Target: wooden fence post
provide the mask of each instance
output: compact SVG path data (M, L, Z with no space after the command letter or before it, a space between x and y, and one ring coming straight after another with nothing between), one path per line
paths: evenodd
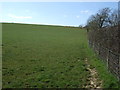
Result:
M110 52L108 48L107 50L107 67L109 70L109 56Z
M118 19L119 17L118 24L118 48L119 52L118 50L119 58L119 76L120 74L120 0L118 3ZM119 77L119 84L120 82L120 75ZM119 88L120 88L120 87L119 86Z
M119 68L118 75L119 75L118 78L119 82L118 83L118 88L120 88L120 54L118 54L119 56L119 65L118 70Z
M98 42L98 56L100 53L100 44Z

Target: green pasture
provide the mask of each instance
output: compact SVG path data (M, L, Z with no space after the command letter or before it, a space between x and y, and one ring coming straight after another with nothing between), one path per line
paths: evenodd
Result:
M97 57L88 46L87 41L87 33L85 29L81 29L74 27L53 26L45 25L33 25L21 24L6 23L2 24L2 77L2 82L3 88L56 88L81 88L85 86L87 84L91 82L87 81L87 77L89 77L89 73L87 69L86 70L85 58L88 58L89 63L98 70L98 73L101 80L103 80L103 87L109 88L110 87L118 87L118 83L116 78L108 72L104 63L100 61Z

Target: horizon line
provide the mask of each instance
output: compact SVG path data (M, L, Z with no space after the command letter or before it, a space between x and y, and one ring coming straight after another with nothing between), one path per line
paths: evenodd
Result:
M0 23L9 23L22 24L27 24L40 25L45 25L56 26L60 26L73 27L79 27L79 24L78 26L70 25L64 25L52 24L44 24L36 23L32 23L20 22L1 22L0 20Z

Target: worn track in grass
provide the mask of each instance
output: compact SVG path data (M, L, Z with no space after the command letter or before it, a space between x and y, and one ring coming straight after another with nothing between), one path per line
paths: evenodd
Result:
M88 78L87 79L89 83L85 86L83 87L88 88L102 88L102 82L99 77L98 74L97 70L94 68L96 67L92 68L91 66L88 62L87 57L85 60L86 66L86 68L89 72L90 73Z

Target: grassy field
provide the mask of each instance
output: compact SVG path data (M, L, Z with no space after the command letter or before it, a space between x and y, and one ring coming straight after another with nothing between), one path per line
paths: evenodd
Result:
M90 81L87 81L87 77L89 77L89 73L86 69L85 60L85 58L88 58L90 64L98 70L99 77L104 81L103 83L103 87L109 88L110 87L118 87L118 83L116 78L108 72L106 68L105 67L104 63L97 59L93 52L89 48L87 42L87 35L86 30L77 28L65 27L58 26L36 25L14 24L3 24L3 42L2 46L3 50L2 51L3 55L2 64L2 76L3 80L2 82L3 88L10 88L14 87L23 88L28 87L33 88L37 87L38 88L50 87L67 88L81 88L86 85Z

